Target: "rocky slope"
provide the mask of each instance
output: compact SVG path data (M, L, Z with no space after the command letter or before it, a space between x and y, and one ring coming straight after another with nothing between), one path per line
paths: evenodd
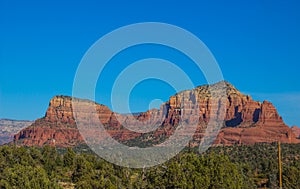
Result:
M24 128L32 124L34 122L30 121L22 121L16 120L4 119L0 119L0 145L13 141L13 136L23 129Z
M296 143L300 142L290 128L285 124L274 106L269 101L260 102L252 100L250 96L242 94L230 84L226 82L221 82L210 86L206 85L198 87L192 90L183 91L170 97L169 101L162 104L160 110L155 109L136 115L122 115L112 112L108 107L85 100L79 100L82 106L76 112L76 116L81 117L83 122L87 125L101 121L109 135L120 142L130 145L146 146L152 144L160 143L172 135L181 123L190 124L197 123L197 128L190 145L195 146L199 145L201 139L207 135L206 131L211 130L210 134L215 134L216 138L213 145L252 144L259 142L269 142L280 141L283 143ZM51 101L44 117L35 121L30 127L24 129L14 136L14 142L19 145L36 145L41 146L47 144L64 147L69 146L73 146L84 143L83 138L80 134L77 128L74 117L71 97L63 96L55 96ZM88 104L92 104L96 106L97 116L89 116L87 109L83 107ZM141 132L137 129L147 127L151 125L157 129L146 133ZM195 131L189 128L180 131L179 135L187 135ZM222 128L220 132L215 132L214 124L209 124L215 121L215 125L222 123ZM136 132L128 129L123 125L132 126L139 126L134 128ZM221 90L225 91L224 99L219 94ZM93 137L96 132L91 131L86 131ZM102 137L107 137L99 133L99 140L105 139ZM224 105L224 109L219 108Z

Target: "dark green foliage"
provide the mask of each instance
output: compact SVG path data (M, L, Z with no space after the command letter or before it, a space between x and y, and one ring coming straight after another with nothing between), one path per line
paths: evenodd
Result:
M58 150L52 147L46 146L42 149L31 147L0 146L0 188L52 188L62 188L67 185L72 187L86 189L109 188L188 188L218 189L221 188L227 189L247 189L263 187L272 188L278 188L278 179L277 148L276 144L260 144L251 146L242 146L220 147L212 148L204 154L198 154L196 149L188 149L162 165L145 169L133 169L120 167L107 162L84 149L85 153L75 153L71 148ZM299 161L300 151L300 144L296 145L282 145L283 161L283 180L284 188L299 189L300 183L300 165Z
M48 156L45 153L43 157L41 152L34 148L20 148L14 147L2 146L0 149L1 168L0 169L0 188L20 188L25 189L54 188L60 188L57 182L52 182L51 177L47 174L46 170L56 168L55 159L53 159L54 163L49 166ZM53 150L47 154L49 155L52 154L55 156L55 150ZM49 150L46 146L43 150Z
M74 149L68 148L67 151L64 156L63 160L64 166L68 167L72 167L74 165L74 161L76 154L73 150Z
M278 171L277 146L277 143L268 144L262 143L249 146L238 146L218 147L209 149L208 153L213 153L223 154L229 157L231 162L245 166L244 169L247 168L243 172L254 181L257 187L278 188L279 184ZM300 144L282 144L281 147L282 147L283 173L283 184L284 188L295 188L300 189L300 184L299 186L300 178L300 165L299 161L300 157Z

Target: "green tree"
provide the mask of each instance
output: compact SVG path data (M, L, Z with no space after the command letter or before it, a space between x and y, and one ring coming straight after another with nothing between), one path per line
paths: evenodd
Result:
M64 166L68 167L72 167L74 164L74 162L76 154L73 150L72 148L68 148L66 153L64 155L63 160Z

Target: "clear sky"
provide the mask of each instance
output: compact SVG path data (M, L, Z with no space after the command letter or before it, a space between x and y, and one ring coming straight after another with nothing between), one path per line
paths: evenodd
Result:
M173 24L188 30L200 38L212 52L217 60L222 70L225 80L229 81L241 91L251 95L258 100L266 99L274 103L288 125L300 125L300 83L299 79L300 55L300 0L259 0L243 1L239 0L217 1L179 1L169 0L135 1L131 0L125 1L63 1L1 0L0 5L0 118L25 119L32 120L43 116L50 100L53 96L58 94L71 95L74 75L82 57L89 47L103 35L119 27L139 22L163 22ZM174 93L174 89L165 83L154 80L148 80L134 87L131 97L132 111L146 111L149 100L157 98L165 100ZM98 102L109 105L109 99L107 95L100 93L97 97ZM196 85L206 84L201 74L195 79ZM145 46L139 52L155 52L154 48ZM194 78L193 68L185 68ZM129 61L131 56L127 55L124 60Z

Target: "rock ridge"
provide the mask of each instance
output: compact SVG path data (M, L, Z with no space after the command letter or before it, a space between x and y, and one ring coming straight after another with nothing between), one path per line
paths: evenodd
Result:
M196 110L197 116L191 116L187 122L197 122L197 128L190 145L197 146L205 134L209 121L215 117L218 118L222 113L215 109L216 106L219 101L215 101L211 96L221 96L222 89L225 89L226 93L224 97L225 108L223 125L214 142L215 145L252 144L260 142L271 142L280 141L283 143L296 143L300 142L292 129L285 124L272 103L267 101L259 102L254 100L248 95L244 95L228 82L224 81L215 84L199 86L192 90L186 90L178 93L170 97L168 101L162 104L159 110L155 109L132 115L119 114L111 111L107 106L95 103L89 100L76 99L84 103L93 103L99 116L93 120L89 120L89 116L84 108L79 110L78 115L90 122L96 122L100 120L107 132L115 139L126 144L133 141L137 141L146 143L150 141L157 142L167 138L173 134L180 122L182 114L189 111L194 115ZM35 121L32 125L22 130L14 136L14 143L18 145L36 146L50 145L64 147L74 146L85 143L77 128L73 113L72 97L62 95L53 97L50 101L49 106L44 117ZM135 125L137 121L142 122L146 126L150 124L158 124L156 130L145 134L132 131L124 127L123 124L131 125ZM192 132L191 130L184 130L181 135L186 135ZM197 101L197 107L192 107Z

